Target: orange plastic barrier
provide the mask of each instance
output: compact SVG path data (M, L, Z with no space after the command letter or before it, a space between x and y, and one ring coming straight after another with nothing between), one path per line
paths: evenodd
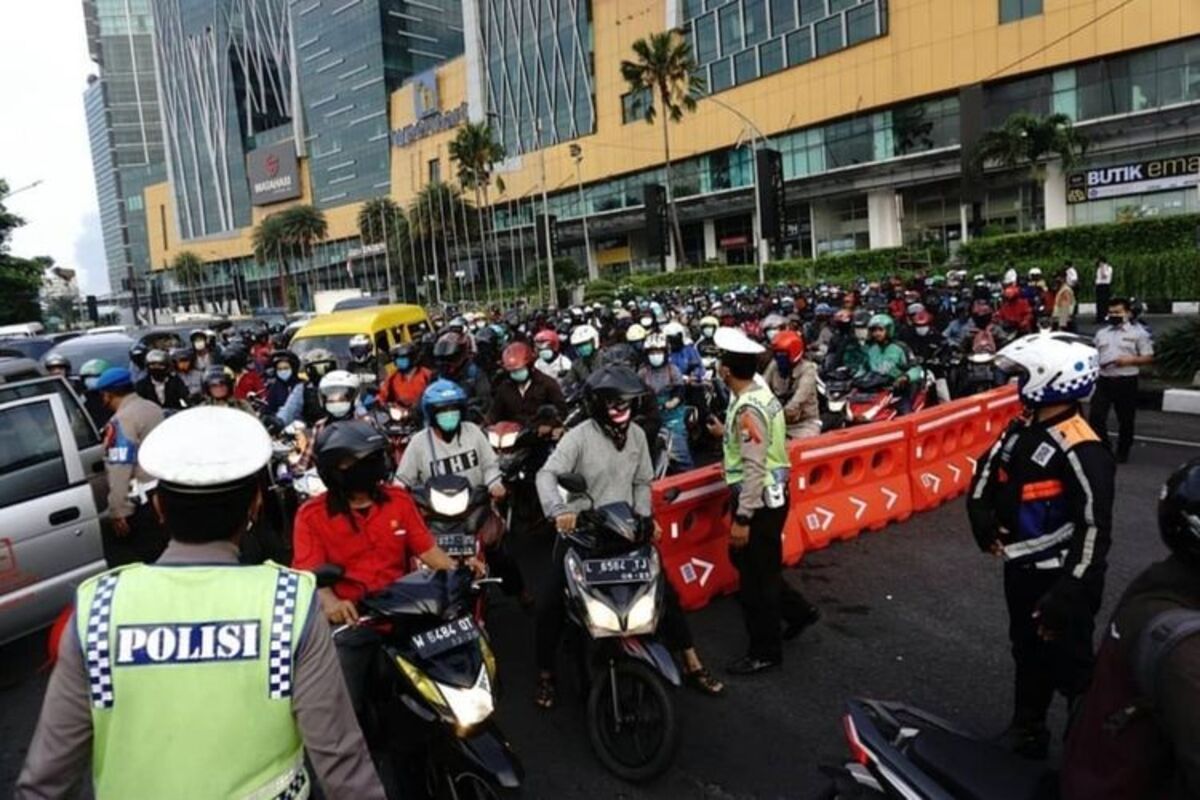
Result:
M832 540L852 538L865 530L879 530L891 522L907 519L912 512L907 443L908 422L894 421L834 432L792 443L789 448L792 470L791 505L784 531L784 562L795 564L806 550L826 547Z
M653 516L663 531L658 547L665 572L678 594L683 608L691 610L704 606L715 596L733 591L737 588L738 575L729 560L728 539L731 518L729 508L729 492L719 463L656 481L652 487Z

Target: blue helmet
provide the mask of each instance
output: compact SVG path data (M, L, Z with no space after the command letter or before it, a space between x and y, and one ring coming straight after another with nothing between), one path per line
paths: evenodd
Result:
M131 389L133 386L133 379L129 370L122 367L109 367L101 373L94 387L96 391Z
M425 390L421 399L421 410L424 417L429 420L434 409L449 406L465 406L468 398L463 389L455 382L444 379L439 379L430 384Z

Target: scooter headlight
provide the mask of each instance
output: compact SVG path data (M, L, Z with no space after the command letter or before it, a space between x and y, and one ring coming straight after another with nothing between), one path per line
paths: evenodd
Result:
M440 710L446 710L448 706L446 699L440 690L439 685L415 666L397 655L396 660L401 669L423 698L432 705Z
M601 601L585 595L583 597L585 608L589 622L594 629L601 632L621 634L623 630L619 617L611 608Z
M471 728L487 719L494 712L494 700L487 668L482 668L474 686L467 688L458 688L439 684L440 690L455 720L459 733L464 734Z
M657 610L656 593L652 591L645 594L634 603L627 616L627 633L634 635L653 632Z

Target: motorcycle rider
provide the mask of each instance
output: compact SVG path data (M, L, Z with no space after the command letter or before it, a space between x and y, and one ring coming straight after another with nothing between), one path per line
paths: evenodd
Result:
M696 346L702 358L716 358L718 354L718 349L713 341L713 337L720 323L716 317L710 314L701 318L699 322L699 338Z
M600 360L599 354L601 339L600 333L593 325L585 323L576 326L572 329L569 340L574 352L571 369L566 381L566 386L572 390L581 387L591 373L598 368Z
M596 508L615 502L626 502L640 518L651 516L650 482L653 476L648 445L642 429L632 422L632 403L645 391L642 382L629 367L605 365L591 375L584 388L589 418L566 433L537 476L537 488L543 509L560 535L574 531L579 508L565 503L558 490L558 475L573 473L583 476ZM553 707L556 700L554 661L565 622L565 577L563 563L567 549L559 539L554 548L553 566L540 594L536 624L536 658L539 671L534 703L545 710ZM706 695L722 695L725 687L707 671L694 648L690 630L669 582L665 584L664 611L660 626L664 641L670 649L680 651L684 665L684 680L689 686Z
M492 386L488 375L473 362L471 342L468 336L461 332L450 330L439 336L434 346L433 354L436 366L437 378L454 381L463 389L468 398L468 414L472 417L487 417L492 404Z
M560 353L561 341L557 332L551 329L543 329L534 335L533 344L537 354L534 364L534 368L562 385L570 371L572 363L570 359Z
M1101 603L1107 554L1110 544L1115 465L1111 454L1089 426L1080 411L1080 402L1092 392L1099 370L1097 353L1085 340L1068 334L1044 332L1022 337L999 352L996 364L1006 372L1018 375L1018 391L1030 417L1014 421L977 466L966 503L974 539L982 551L1004 559L1004 589L1010 617L1009 632L1015 666L1014 715L1005 739L1014 751L1028 758L1045 758L1049 740L1045 717L1056 690L1072 702L1086 689L1091 674L1093 618Z
M175 373L184 384L188 394L187 399L189 405L199 404L202 398L203 390L203 373L194 367L194 354L189 347L178 347L170 350L170 359L174 367Z
M670 462L674 471L685 471L693 468L694 464L689 445L687 425L687 407L684 403L684 377L668 357L668 344L666 336L661 333L652 333L646 337L644 348L645 363L637 373L653 394L658 404L662 423L670 433Z
M857 372L865 362L865 356L861 342L856 333L854 322L854 314L848 309L840 309L833 315L831 325L833 332L829 343L823 371L831 372L841 367L849 369L852 373Z
M377 400L381 404L398 405L416 414L424 392L432 379L432 371L419 364L419 348L415 343L407 342L394 345L391 349L390 354L396 370L379 388Z
M269 354L268 362L273 368L273 376L268 382L265 395L265 413L277 417L282 424L286 425L299 418L303 412L304 398L304 384L299 375L299 360L292 352L285 350L277 350Z
M1028 301L1022 296L1020 288L1014 283L1004 287L1000 307L996 315L997 321L1007 329L1022 334L1032 332L1034 325L1034 317L1033 310Z
M871 317L868 327L870 340L865 349L866 364L859 370L859 376L871 373L879 374L891 379L893 390L902 394L898 410L901 415L911 410L913 400L914 388L923 379L924 373L920 366L912 364L910 356L905 348L892 340L894 333L894 321L889 314L878 314Z
M370 336L363 334L355 334L349 341L348 348L350 356L346 370L358 378L361 391L360 398L366 406L373 399L379 383L379 375L375 349Z
M171 373L168 355L165 351L158 349L151 349L145 357L146 370L145 375L135 383L135 390L138 395L166 409L177 410L188 407L188 389L179 377Z
M315 348L304 353L302 359L304 370L303 378L304 384L301 418L306 425L312 426L326 414L319 389L320 380L330 372L337 369L336 357L328 350L321 348Z
M251 368L249 355L245 348L237 343L226 348L223 354L223 364L234 373L234 396L240 400L247 401L251 399L262 400L266 390L266 386L257 371Z
M48 375L61 377L71 383L71 364L69 358L57 353L47 355L43 361L43 365Z
M189 341L194 354L194 368L204 375L209 367L221 363L220 355L215 352L215 334L211 331L200 329L195 329L189 335Z
M1200 664L1200 638L1195 637L1200 611L1200 459L1194 459L1176 469L1163 485L1158 502L1159 533L1171 554L1149 567L1132 581L1117 606L1101 643L1091 684L1073 720L1064 752L1061 787L1063 800L1116 800L1126 798L1192 798L1200 794L1200 741L1195 734L1195 723L1200 717L1200 694L1196 690L1196 665Z
M218 364L209 367L205 372L203 385L205 394L202 404L208 406L217 406L233 408L254 415L255 411L249 403L236 397L234 390L235 379L232 370L227 367Z
M783 406L788 440L817 436L821 431L820 413L817 386L818 371L815 363L805 359L805 341L799 332L788 330L777 334L771 346L773 357L762 376L766 384Z
M518 341L510 344L503 350L501 360L505 375L497 384L494 401L487 418L489 424L504 421L515 421L527 428L533 423L544 406L552 406L558 420L564 419L568 411L561 387L556 380L533 368L534 354L527 344Z
M669 360L687 382L703 382L705 375L705 369L700 355L695 345L687 341L684 327L680 322L672 321L664 325L662 333L666 338L669 350Z
M934 320L932 314L923 307L912 316L912 324L902 331L901 341L916 358L922 361L929 359L935 354L942 340L933 327Z

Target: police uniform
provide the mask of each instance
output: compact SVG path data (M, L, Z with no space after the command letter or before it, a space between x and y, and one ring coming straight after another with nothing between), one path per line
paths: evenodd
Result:
M274 565L238 566L235 542L225 539L196 545L173 541L156 565L133 564L100 574L79 586L72 622L64 633L39 722L15 791L18 799L65 796L91 760L96 797L201 797L307 798L312 784L303 762L306 750L329 797L385 797L353 714L328 631L320 612L313 576ZM160 480L160 489L192 494L226 490L254 477L270 458L270 439L255 419L228 409L202 408L181 412L160 425L142 445L138 463Z
M1116 453L1119 460L1125 461L1133 444L1139 369L1138 365L1118 366L1114 362L1121 357L1153 356L1153 343L1149 332L1142 325L1127 320L1119 326L1104 325L1095 333L1094 343L1100 355L1101 369L1095 392L1091 400L1089 422L1102 441L1108 443L1107 420L1110 409L1115 408L1119 429Z
M748 388L731 399L726 415L723 443L724 476L731 490L735 522L749 526L749 541L744 548L731 551L731 560L740 575L739 597L749 638L748 659L774 663L782 661L783 624L798 631L818 616L816 608L782 578L782 531L788 514L790 461L787 452L787 427L782 405L757 374ZM720 328L714 338L721 352L756 357L765 350L736 329Z

